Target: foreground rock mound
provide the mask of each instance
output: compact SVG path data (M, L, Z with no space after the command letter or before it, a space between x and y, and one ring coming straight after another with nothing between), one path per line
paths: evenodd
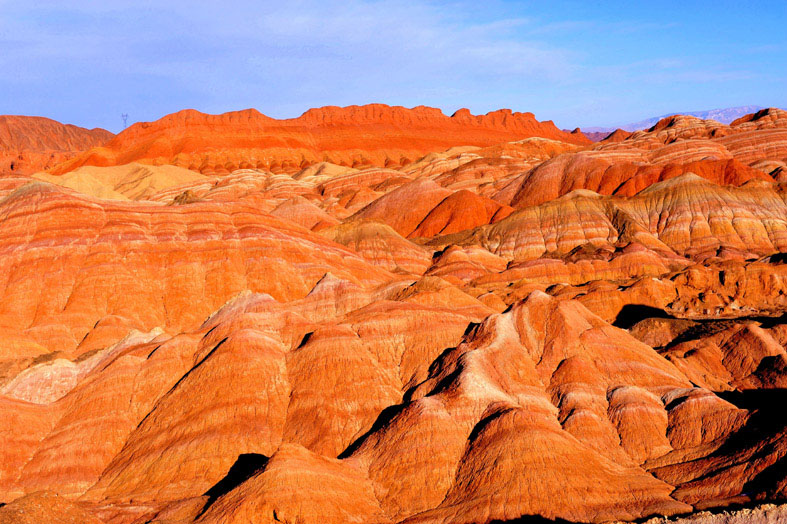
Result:
M656 518L647 520L645 524L747 524L751 523L764 524L775 524L783 522L787 519L787 506L779 506L770 504L756 507L752 509L744 509L731 511L717 512L699 512L698 514L683 518L668 519Z
M0 524L39 524L45 522L51 524L102 524L102 521L83 508L52 492L36 492L16 500L10 504L0 507Z

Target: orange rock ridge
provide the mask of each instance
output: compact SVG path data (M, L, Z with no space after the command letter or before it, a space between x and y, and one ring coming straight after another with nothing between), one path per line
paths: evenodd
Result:
M0 175L15 174L28 175L40 170L51 168L83 151L102 144L112 138L114 134L99 128L90 130L71 125L65 125L48 118L10 115L0 115Z
M459 145L487 146L534 136L551 138L579 144L590 143L584 136L576 136L560 131L550 122L538 122L531 113L514 113L507 109L476 116L463 109L448 117L438 109L421 106L411 109L374 104L364 106L330 107L309 110L298 118L278 120L266 116L253 109L216 115L207 115L194 110L185 110L165 117L155 122L134 124L103 146L92 150L52 170L57 175L84 165L107 166L135 162L176 165L205 173L225 173L239 168L253 167L293 173L308 165L324 161L347 166L399 166L411 163L427 153Z
M209 523L337 522L380 523L492 522L534 518L580 522L632 521L787 499L787 422L781 408L787 383L787 161L785 112L770 108L727 125L678 115L626 137L622 132L595 145L519 113L497 112L483 115L373 106L311 110L298 119L280 121L249 111L213 116L185 110L150 124L137 124L107 143L34 178L18 173L0 178L0 504L0 522Z

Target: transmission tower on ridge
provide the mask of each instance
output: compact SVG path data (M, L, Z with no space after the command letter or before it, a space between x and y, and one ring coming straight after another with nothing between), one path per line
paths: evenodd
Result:
M128 114L122 114L121 116L124 123L124 130L127 126L127 124Z

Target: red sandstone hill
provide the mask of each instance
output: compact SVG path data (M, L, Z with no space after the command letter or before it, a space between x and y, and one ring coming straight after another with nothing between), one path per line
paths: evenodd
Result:
M603 140L610 135L610 132L603 131L601 132L582 132L586 137L593 142L598 142Z
M605 134L605 136L600 139L600 141L613 142L619 142L624 140L629 137L632 133L621 129L617 129L611 133Z
M294 172L310 164L326 161L345 166L400 166L414 161L426 154L458 146L488 146L535 136L550 138L576 144L590 143L585 137L559 131L551 121L538 122L531 113L513 113L509 109L476 116L463 108L449 117L438 109L420 106L412 109L373 104L364 106L326 107L309 110L298 118L282 120L270 118L253 109L216 115L207 115L194 110L186 110L166 116L157 121L133 125L102 147L94 149L54 169L53 173L63 173L84 165L108 166L133 162L176 165L205 173L225 173L242 167L263 168L275 171Z
M108 167L84 166L62 175L0 177L0 523L208 524L213 523L465 523L551 519L585 522L630 521L764 501L787 502L787 315L787 113L768 109L728 126L691 117L670 117L647 130L589 146L539 136L481 146L443 147L457 137L507 134L524 117L501 112L480 117L375 106L306 114L291 128L251 111L214 117L187 111L130 129L109 144L134 143L123 151L100 147L80 160L138 155L142 162ZM429 152L407 166L369 167L331 164L312 152L328 145L338 161L387 157L386 140L405 148L416 137ZM322 161L301 169L285 164L238 167L227 159L275 151L255 139L275 136L284 141L275 154ZM206 175L168 164L191 158L204 160ZM430 122L443 119L442 136ZM205 150L210 142L228 149Z
M56 164L72 157L77 153L102 144L115 136L106 130L98 128L91 130L68 124L63 124L47 118L10 115L0 115L0 174L8 173L27 174L52 167Z

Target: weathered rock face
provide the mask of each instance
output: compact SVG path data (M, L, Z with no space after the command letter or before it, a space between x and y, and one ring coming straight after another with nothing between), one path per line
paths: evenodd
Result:
M370 266L354 253L300 227L260 211L250 202L195 203L185 207L148 204L128 204L98 200L70 194L40 183L32 183L17 190L0 202L0 220L4 224L0 236L0 285L0 329L12 331L52 350L72 351L100 319L113 315L131 320L131 325L147 330L157 326L176 329L194 327L229 298L244 290L268 293L279 300L303 297L326 272L361 283L382 282L391 277L386 271Z
M367 107L310 111L298 120L276 121L250 111L214 117L187 111L129 129L107 145L45 174L0 176L0 503L0 522L211 523L315 522L406 523L507 521L529 516L580 522L629 521L690 513L709 522L739 517L718 512L727 505L787 500L787 422L783 410L787 380L787 199L782 111L766 110L727 125L685 116L669 117L648 130L584 146L581 133L554 134L526 114L444 115L434 110ZM779 519L779 507L741 513Z
M440 151L453 146L486 146L536 136L584 145L590 142L585 136L562 132L550 122L539 123L531 113L513 113L508 109L477 116L463 109L448 117L438 109L420 106L413 109L373 104L364 106L313 108L297 118L282 121L270 118L252 109L218 115L208 115L192 110L181 111L151 123L134 124L100 149L95 149L57 168L55 172L62 173L83 165L105 166L123 164L135 161L147 163L169 163L206 173L226 173L238 168L253 167L292 173L308 165L326 161L347 166L399 166L408 164L430 152Z
M787 113L778 109L768 109L751 116L749 120L742 119L727 126L714 121L705 121L692 117L680 115L663 119L651 129L630 134L619 133L587 150L563 154L530 169L493 197L500 202L517 207L525 207L547 202L577 189L586 189L605 195L633 196L653 184L688 173L693 173L716 184L739 186L751 180L773 181L771 174L781 166L787 153L785 138L787 131Z
M515 260L532 260L552 251L564 255L582 244L623 246L634 242L656 251L699 259L715 256L720 248L739 251L745 258L753 259L787 249L787 205L781 189L774 184L751 183L739 188L730 188L712 184L692 173L650 186L632 198L608 198L586 190L577 190L539 206L527 207L495 224L447 237L439 242L477 243L496 254Z
M438 235L445 235L473 228L503 219L514 210L508 206L503 206L492 200L463 189L452 194L436 205L409 236L416 237L432 237Z
M44 522L55 524L102 524L103 522L85 509L52 492L35 492L0 508L0 524L36 524Z
M647 520L645 524L747 524L751 523L766 524L776 524L787 519L787 505L764 504L753 508L748 508L737 510L717 511L719 512L704 511L682 518L671 519L663 518L655 518Z
M510 203L514 207L521 208L548 202L574 190L590 190L603 195L633 196L654 184L691 173L701 177L715 184L740 186L751 180L774 181L769 175L731 159L711 160L705 159L681 163L670 163L654 165L647 162L620 158L620 152L610 153L590 151L573 155L563 155L541 165L523 177Z
M43 172L33 174L33 178L72 189L80 193L97 197L102 199L123 200L144 200L171 187L177 187L185 185L205 183L206 177L192 171L172 166L149 166L132 163L108 168L96 168L89 166L80 168L61 177Z
M111 139L114 134L102 129L94 129L90 130L71 125L66 125L46 118L9 115L0 115L0 175L15 174L28 175L41 170L53 167L57 164L75 156L81 152L100 145Z

